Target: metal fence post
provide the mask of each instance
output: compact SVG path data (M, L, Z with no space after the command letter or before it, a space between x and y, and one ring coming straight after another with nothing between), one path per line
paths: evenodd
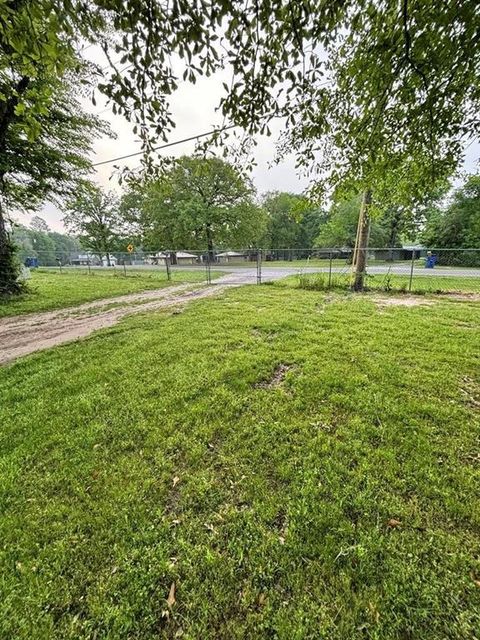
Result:
M329 271L328 282L328 286L329 290L331 288L332 272L332 260L333 256L332 251L330 251L329 256Z
M206 281L209 286L211 283L211 277L210 258L210 252L207 248L206 261L205 265L206 273Z
M166 268L167 280L170 281L171 279L170 260L169 254L167 252L165 255L165 264Z
M257 249L257 284L261 284L262 280L261 264L262 262L262 251L261 249Z
M416 250L414 248L412 251L412 257L411 261L410 270L409 284L408 291L411 292L412 288L413 277L414 271L414 266Z

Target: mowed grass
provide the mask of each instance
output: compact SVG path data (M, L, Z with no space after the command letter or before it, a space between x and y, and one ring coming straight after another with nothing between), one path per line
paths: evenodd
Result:
M62 272L47 269L34 270L28 284L30 291L18 298L0 298L0 318L30 312L44 311L71 306L103 298L160 288L185 282L205 282L205 273L201 271L194 271L188 272L176 271L169 282L164 271L127 271L126 277L119 267L116 273L100 269L92 270L91 275L86 271L63 270ZM212 278L223 274L212 273Z
M20 639L164 639L400 640L478 639L480 626L480 453L479 306L472 302L435 301L428 307L377 306L371 297L254 286L228 291L223 299L193 302L180 313L166 312L134 317L87 340L28 357L0 370L1 467L1 562L0 637Z

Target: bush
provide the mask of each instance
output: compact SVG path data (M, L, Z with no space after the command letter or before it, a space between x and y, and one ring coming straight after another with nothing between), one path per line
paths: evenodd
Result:
M23 294L27 289L26 282L20 279L21 271L21 266L18 260L16 252L16 246L8 239L5 244L3 254L0 259L0 297Z

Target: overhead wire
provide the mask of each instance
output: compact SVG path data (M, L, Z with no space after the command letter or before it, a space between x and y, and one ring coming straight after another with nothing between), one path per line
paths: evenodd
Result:
M195 135L154 147L152 150L155 151L171 147L187 142L225 131L236 127L238 125L228 125L221 128L215 129ZM144 151L139 151L106 160L100 161L92 164L94 167L103 165L137 156L142 155Z

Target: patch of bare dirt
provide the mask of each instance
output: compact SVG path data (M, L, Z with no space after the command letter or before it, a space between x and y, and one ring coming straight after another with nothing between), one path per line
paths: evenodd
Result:
M480 302L480 293L475 293L449 292L451 293L438 294L439 298L446 298L454 300L467 301L476 302Z
M403 296L375 296L371 298L374 303L381 307L400 306L410 307L425 306L431 306L434 304L434 300L427 299L417 296L410 296L407 295Z
M463 376L460 390L464 398L465 403L476 410L480 410L480 387L478 383L474 380L467 376Z
M465 454L461 457L462 462L467 465L478 466L480 466L480 452L472 451Z
M292 369L293 369L293 365L285 364L281 364L277 366L269 380L265 380L255 384L254 387L257 388L268 389L272 389L277 387L281 385L285 378L287 373Z
M222 293L226 287L222 285L203 286L192 289L192 284L187 284L95 301L78 306L54 311L17 316L0 320L0 366L28 354L86 337L95 331L113 326L126 316L137 313L171 307L187 303L191 300L209 297Z

